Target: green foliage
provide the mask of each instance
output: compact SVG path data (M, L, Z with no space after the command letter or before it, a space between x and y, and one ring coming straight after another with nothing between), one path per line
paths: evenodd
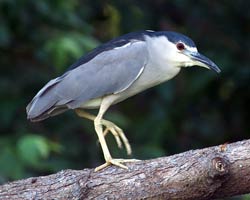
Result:
M17 145L17 149L18 155L22 161L28 165L35 166L39 165L40 160L48 158L49 154L49 146L48 141L44 137L36 135L26 135L24 136L18 140Z
M250 200L250 195L244 195L246 196L242 197L242 200Z
M65 67L65 63L70 63L71 60L76 59L82 56L82 54L87 52L96 47L98 43L96 40L89 36L80 35L79 33L69 33L68 35L64 34L61 35L63 36L57 35L56 37L49 40L45 43L44 52L48 55L52 61L54 66L56 66L57 70L61 73Z
M49 173L68 168L79 169L96 166L104 161L99 147L92 122L80 119L71 112L66 113L39 123L31 123L26 120L25 106L45 83L51 79L62 74L64 70L76 60L102 42L124 33L143 29L166 30L173 30L181 32L193 38L197 45L200 52L212 59L222 70L221 74L217 75L210 71L196 67L185 69L173 80L167 83L156 87L113 107L105 116L122 127L133 147L133 156L140 159L157 157L195 148L199 148L249 138L250 122L249 110L250 92L250 69L249 65L250 45L249 29L250 15L243 11L250 6L249 1L186 1L182 0L174 1L88 1L81 1L77 0L65 1L1 0L0 5L0 121L0 182ZM117 148L114 140L110 134L107 138L112 154L116 157L126 157L125 152ZM243 199L249 199L246 195Z

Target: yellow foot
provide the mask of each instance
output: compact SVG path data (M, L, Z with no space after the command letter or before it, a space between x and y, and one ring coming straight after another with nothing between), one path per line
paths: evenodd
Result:
M121 140L122 140L124 144L128 155L131 155L132 151L131 147L128 140L125 135L122 129L117 126L113 123L107 120L102 119L101 123L106 127L105 131L103 133L105 137L109 131L112 133L115 138L116 141L119 148L122 148L122 144Z
M111 165L114 165L124 169L128 169L128 167L120 163L132 162L136 162L140 160L134 159L111 159L107 161L105 161L107 162L103 164L98 167L95 168L95 172L96 172L105 168Z

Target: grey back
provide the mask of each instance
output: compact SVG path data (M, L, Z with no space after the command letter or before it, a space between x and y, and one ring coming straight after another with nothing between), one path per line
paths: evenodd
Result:
M68 71L60 77L52 80L42 88L27 107L28 118L34 121L38 121L63 112L68 109L74 109L86 102L92 99L99 98L103 96L125 90L128 87L135 81L139 74L147 63L148 55L147 49L145 41L132 41L123 46L102 52L89 61L73 69Z

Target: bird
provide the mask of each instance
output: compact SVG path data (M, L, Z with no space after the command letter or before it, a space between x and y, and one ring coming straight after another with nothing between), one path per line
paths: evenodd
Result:
M60 76L51 80L40 90L26 107L27 119L36 122L62 113L68 110L74 110L78 116L92 120L103 152L105 163L95 168L95 172L101 170L108 166L113 165L126 169L129 169L124 163L138 161L135 159L116 159L112 157L105 139L105 136L110 132L115 137L118 147L122 148L122 142L126 149L127 154L131 154L131 147L127 138L122 129L112 122L103 118L109 107L141 92L155 86L172 79L179 73L182 68L197 66L203 67L214 71L220 73L220 69L215 63L205 56L199 53L193 40L183 34L172 31L160 31L144 30L126 34L113 39L108 42L101 45L80 58L73 64ZM96 116L87 112L90 109L99 109L98 114Z

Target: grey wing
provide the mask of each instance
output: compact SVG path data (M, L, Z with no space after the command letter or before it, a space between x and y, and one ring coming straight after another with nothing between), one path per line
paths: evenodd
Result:
M73 109L78 107L89 100L104 96L109 94L118 93L129 87L139 76L142 72L147 62L148 56L147 49L144 41L136 41L114 49L107 51L101 53L88 62L83 64L76 68L67 72L62 76L51 81L46 85L41 90L27 107L28 118L34 121L38 121L60 113L68 109Z

